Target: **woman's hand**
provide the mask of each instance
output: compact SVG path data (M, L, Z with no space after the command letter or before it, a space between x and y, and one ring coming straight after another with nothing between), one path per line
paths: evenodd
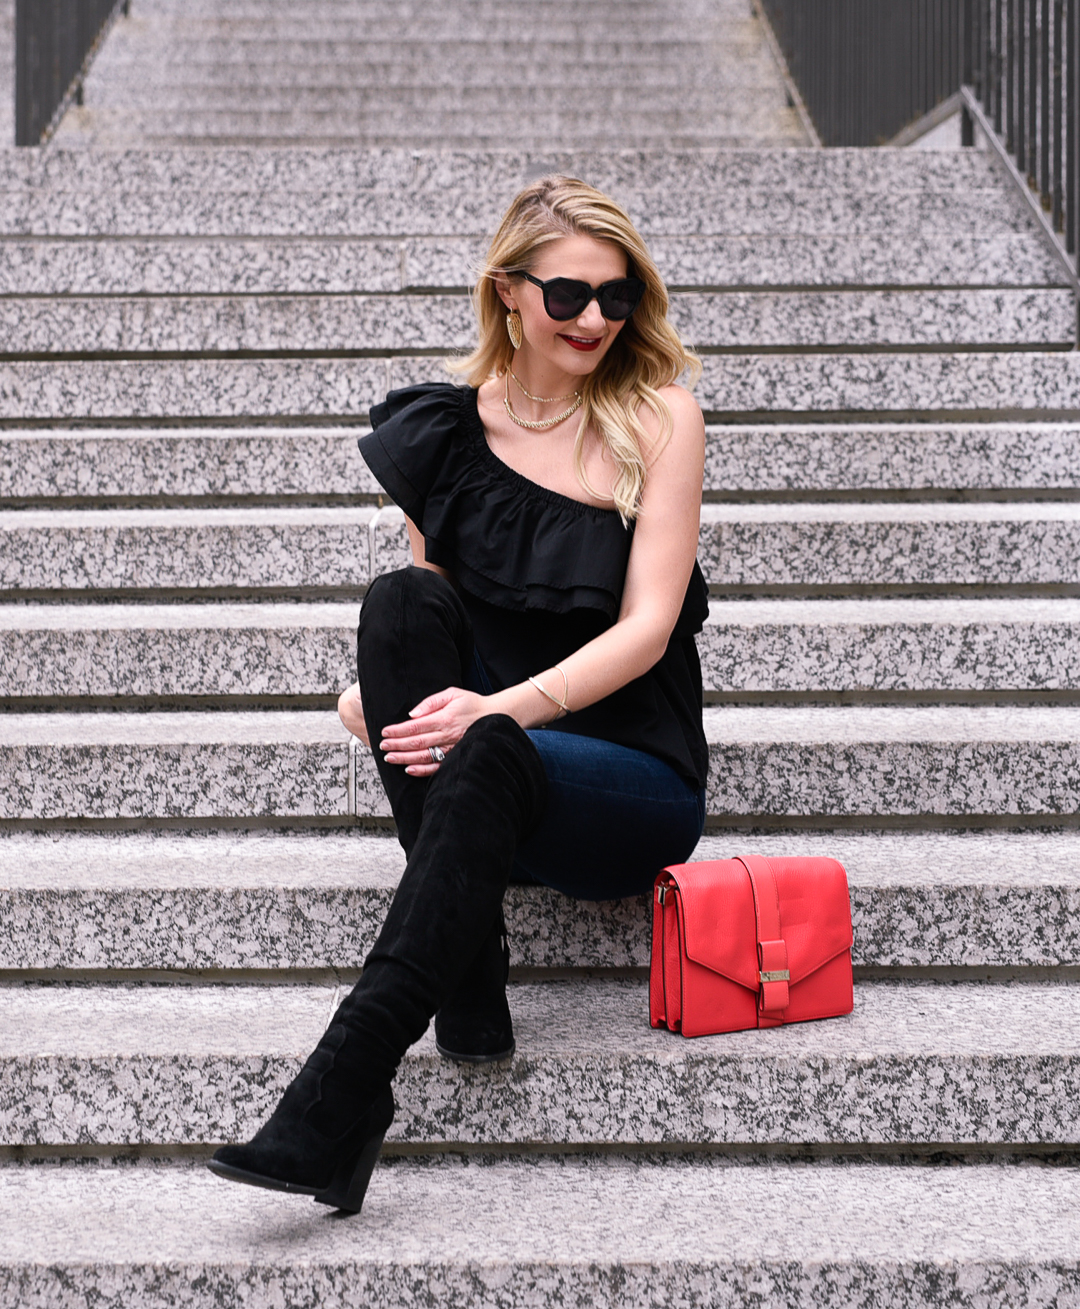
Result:
M423 700L412 710L408 721L385 727L380 747L387 762L403 766L409 775L419 777L431 776L438 771L439 763L432 758L430 750L436 747L447 753L458 743L469 726L479 718L495 711L486 697L457 687L450 687Z
M370 741L364 717L359 684L355 683L339 696L337 706L338 714L344 726L370 749Z

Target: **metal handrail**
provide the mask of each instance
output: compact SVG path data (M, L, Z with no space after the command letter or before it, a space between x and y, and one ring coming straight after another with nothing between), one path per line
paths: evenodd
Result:
M1080 241L1080 0L965 0L966 27L963 128L963 144L973 144L975 122L1005 163L1053 243L1071 286L1080 294L1076 260Z
M15 145L38 146L51 134L70 102L81 97L83 80L90 62L116 16L129 13L130 0L16 0L15 23Z
M904 128L956 94L961 87L964 0L760 0L761 6L822 144L829 146L872 146L888 143Z

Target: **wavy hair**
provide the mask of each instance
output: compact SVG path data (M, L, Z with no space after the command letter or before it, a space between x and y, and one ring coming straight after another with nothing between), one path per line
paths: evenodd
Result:
M567 236L585 235L617 245L627 257L628 275L640 278L647 285L642 300L594 371L583 381L581 415L574 455L577 478L590 494L597 495L584 470L584 434L593 425L616 468L613 500L625 524L636 517L647 474L645 447L648 436L639 416L640 406L647 406L661 423L657 453L671 436L673 422L670 410L658 390L686 374L692 386L702 373L699 359L686 349L667 318L669 297L659 271L627 213L605 194L578 179L551 174L532 183L515 197L501 222L478 273L472 297L479 328L478 346L468 357L448 360L448 367L477 388L492 376L503 376L512 365L513 350L505 328L506 307L498 293L495 277L499 273L531 272L544 245Z

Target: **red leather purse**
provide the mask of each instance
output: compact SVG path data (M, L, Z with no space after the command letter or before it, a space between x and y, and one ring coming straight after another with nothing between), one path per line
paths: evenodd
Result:
M690 1037L842 1015L853 1010L851 914L846 872L838 861L820 857L778 858L742 857L677 865L662 870L655 883L650 988L650 1023Z

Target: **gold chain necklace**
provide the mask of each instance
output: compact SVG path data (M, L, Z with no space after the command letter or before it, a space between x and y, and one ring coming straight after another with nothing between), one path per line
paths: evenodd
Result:
M526 420L517 415L512 408L509 396L509 377L507 377L504 398L504 406L509 419L520 427L536 431L548 429L564 421L575 413L582 403L581 393L575 393L577 397L568 409L551 419L535 421Z
M580 394L577 390L561 396L550 398L544 398L533 395L526 389L512 369L508 369L509 374L513 379L526 398L538 403L551 404L579 398Z

